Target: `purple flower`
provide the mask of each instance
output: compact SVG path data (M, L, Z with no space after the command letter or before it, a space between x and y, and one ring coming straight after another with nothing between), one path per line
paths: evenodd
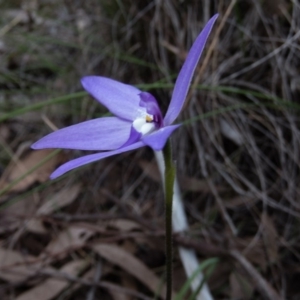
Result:
M161 113L160 109L156 100L150 93L143 92L134 87L108 78L96 76L88 76L83 78L81 82L85 90L110 111L115 117L105 117L87 121L58 130L44 137L32 145L32 149L56 148L105 151L77 158L66 163L61 166L51 174L50 178L53 179L73 169L92 162L117 154L140 148L144 146L149 146L154 150L161 150L164 146L167 140L174 130L178 128L181 124L171 125L178 116L183 106L193 74L213 25L219 15L215 15L208 22L194 43L179 74L175 84L170 104L164 119Z

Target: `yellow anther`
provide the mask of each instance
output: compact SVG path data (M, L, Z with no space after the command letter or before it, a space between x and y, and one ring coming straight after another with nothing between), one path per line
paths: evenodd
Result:
M146 122L152 122L153 121L153 117L148 115L146 115Z

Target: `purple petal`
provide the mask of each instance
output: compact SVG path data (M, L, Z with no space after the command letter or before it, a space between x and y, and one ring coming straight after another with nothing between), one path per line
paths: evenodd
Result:
M56 148L70 149L89 150L113 150L122 146L129 139L131 127L131 123L115 117L106 117L91 120L67 127L56 131L42 138L31 146L33 149Z
M181 126L181 124L176 124L178 125L173 125L164 127L153 133L149 135L143 136L141 140L142 140L143 143L149 146L154 150L157 151L162 150L166 142L169 137L173 132L175 130Z
M173 92L172 97L168 110L164 119L164 125L170 125L176 119L180 112L183 106L191 81L192 77L203 50L208 37L215 22L218 16L218 13L210 19L192 46L188 55L180 71L175 84Z
M106 107L111 112L118 117L127 120L133 121L138 115L140 107L139 105L140 99L139 95L141 91L134 87L108 78L97 76L88 76L81 79L81 82L85 90L89 93L98 101Z
M140 139L142 135L141 133L137 132L133 126L131 126L130 136L129 137L127 141L121 146L122 148L132 144L136 142Z
M64 164L57 169L51 174L50 179L54 179L73 169L102 159L111 156L122 153L128 151L140 148L144 146L145 145L141 142L137 142L137 143L112 151L98 153L84 156L70 161Z

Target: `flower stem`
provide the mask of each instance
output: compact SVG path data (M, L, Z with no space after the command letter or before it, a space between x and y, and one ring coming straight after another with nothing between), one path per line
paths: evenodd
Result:
M175 166L172 159L172 153L171 144L169 139L163 149L163 153L165 164L165 218L166 240L166 300L171 300L172 294L172 261L173 257L172 246L172 211L173 191L175 176Z

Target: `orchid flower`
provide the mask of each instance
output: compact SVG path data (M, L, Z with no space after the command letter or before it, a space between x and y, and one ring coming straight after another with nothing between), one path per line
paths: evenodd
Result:
M96 150L101 152L84 156L70 161L62 165L51 174L50 178L53 179L73 169L99 160L114 155L146 146L150 146L153 150L157 151L162 149L170 135L180 126L180 124L172 125L182 109L194 72L203 50L205 44L218 15L214 15L208 22L194 43L180 71L176 81L168 109L164 118L156 100L150 93L141 91L135 87L108 78L97 76L88 76L83 78L81 82L84 89L111 112L115 116L111 117L103 117L87 121L58 130L44 137L32 145L32 149L57 148L87 150Z

